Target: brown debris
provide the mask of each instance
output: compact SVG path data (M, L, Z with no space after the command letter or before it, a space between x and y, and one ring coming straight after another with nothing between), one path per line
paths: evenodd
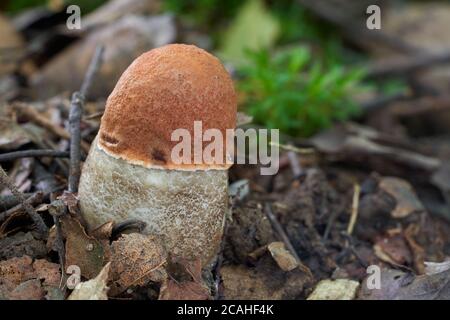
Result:
M404 218L415 212L420 212L424 210L423 205L417 197L411 185L406 181L402 179L394 177L385 177L380 180L379 184L379 188L391 195L396 201L396 206L391 213L393 218Z
M81 271L81 275L88 279L94 278L101 270L104 264L104 249L101 243L95 238L88 236L78 220L77 220L67 215L61 218L61 222L63 235L66 240L65 251L66 266L75 265L80 267Z
M298 263L296 258L287 250L286 250L285 246L283 242L271 242L267 247L267 248L274 259L280 268L284 271L290 271L298 267Z
M131 287L138 286L145 286L149 281L160 283L167 277L166 273L164 269L166 262L166 254L158 239L152 236L147 236L135 233L122 235L119 240L113 242L111 246L111 274L110 278L112 282L111 290L111 294L115 295L120 293Z

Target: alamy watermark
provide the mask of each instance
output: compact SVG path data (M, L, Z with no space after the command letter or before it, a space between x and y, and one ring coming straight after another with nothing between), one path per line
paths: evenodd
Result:
M367 29L372 30L380 30L381 28L381 8L377 5L369 5L367 8L366 13L370 15L367 19L366 21L366 25Z
M77 29L77 30L81 29L81 8L77 5L71 5L67 7L66 12L68 14L70 14L66 22L66 25L69 30L72 30Z
M279 129L257 129L251 128L245 130L241 128L235 129L227 129L224 136L220 129L210 128L203 131L202 121L194 121L193 137L188 129L180 128L173 131L171 135L171 141L178 142L173 148L171 154L171 161L175 164L190 164L231 165L236 161L237 164L258 164L262 165L260 171L261 175L275 175L279 169L279 148L276 146L279 142ZM207 143L206 147L203 143Z

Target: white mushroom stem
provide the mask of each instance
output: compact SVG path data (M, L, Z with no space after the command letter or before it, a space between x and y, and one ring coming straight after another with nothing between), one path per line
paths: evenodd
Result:
M80 206L90 230L110 220L117 222L132 218L144 221L147 225L145 232L159 236L165 244L167 250L175 257L181 257L191 260L201 259L204 266L216 255L222 236L225 216L228 206L227 192L228 182L228 170L185 171L177 170L154 169L131 164L121 159L115 158L98 148L96 137L84 165L79 187Z

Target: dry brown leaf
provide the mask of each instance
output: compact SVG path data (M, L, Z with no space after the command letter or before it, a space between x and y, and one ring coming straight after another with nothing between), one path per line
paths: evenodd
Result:
M15 285L17 285L24 281L28 280L33 278L34 272L32 265L32 259L28 256L23 256L19 258L12 258L8 260L4 261L0 261L0 281L7 281Z
M413 258L414 266L416 270L419 274L425 274L425 263L424 265L425 258L425 254L426 256L425 250L422 246L418 244L415 238L419 233L421 228L419 224L411 224L404 230L404 236L412 253Z
M431 275L425 275L415 276L412 274L390 269L381 269L380 289L369 289L367 285L368 277L363 281L360 292L358 293L359 299L366 300L446 300L450 299L450 270Z
M198 282L194 281L187 281L179 283L171 279L166 281L161 288L160 293L159 300L209 300L210 298L209 290L205 286Z
M130 234L125 234L119 239L113 242L111 248L111 277L113 284L111 291L112 295L118 294L131 287L136 286L143 286L151 281L159 283L165 280L167 276L164 268L166 263L166 254L162 246L156 237L134 233Z
M395 209L391 213L392 218L402 218L406 217L415 212L419 212L424 210L424 208L411 185L406 181L402 179L395 177L383 177L379 183L379 187L384 191L390 195L395 199L397 203Z
M355 298L359 284L359 282L351 280L345 279L338 279L334 280L323 280L319 282L313 292L308 296L307 300L351 300Z
M159 300L207 300L211 298L210 293L206 286L204 285L202 277L202 264L201 260L190 261L182 258L172 258L166 268L168 274L170 279L164 282L160 290Z
M20 232L0 240L0 260L27 255L33 258L41 258L45 256L47 252L45 244L43 240L36 239L31 232L23 233L25 232Z
M31 139L26 131L20 126L15 122L10 120L6 121L4 120L0 120L0 150L14 150L25 144L29 143Z
M24 282L17 286L9 295L9 300L42 300L45 296L45 292L42 287L41 282L37 279L33 279Z
M274 259L280 268L284 271L290 271L298 267L298 263L296 259L285 247L285 246L283 242L273 242L269 244L267 248L271 255Z
M111 236L114 225L115 225L113 221L109 221L101 225L95 229L90 232L90 234L94 237L98 239L109 239Z
M407 243L402 235L403 234L393 234L393 235L382 237L375 243L374 248L375 253L377 257L386 262L391 263L395 265L401 265L410 264L412 261L412 255Z
M109 288L107 286L111 263L109 261L101 271L95 278L88 281L79 283L68 298L68 300L108 300L107 292Z
M97 275L102 269L104 262L104 249L101 243L93 237L88 236L78 220L66 215L61 220L63 235L66 240L66 266L77 265L81 271L81 275L88 279L91 279Z
M49 262L43 259L39 259L33 262L33 266L35 273L35 277L40 280L44 280L42 285L57 287L60 285L61 275L60 270L60 266L57 264Z
M424 262L425 266L425 270L427 275L431 275L446 271L450 270L450 260L448 260L446 261L437 263L435 262Z
M43 299L45 295L45 291L58 287L60 278L59 265L41 259L34 262L29 256L23 256L19 258L14 258L4 261L0 261L0 297L4 299ZM44 280L42 284L40 280Z

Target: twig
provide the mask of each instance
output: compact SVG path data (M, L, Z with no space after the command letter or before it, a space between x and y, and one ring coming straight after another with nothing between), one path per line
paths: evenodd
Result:
M287 154L289 159L290 165L292 169L294 176L295 179L300 178L303 173L303 171L299 160L296 153L292 151L289 151Z
M37 149L35 150L26 150L0 154L0 162L12 161L20 158L33 157L68 157L70 152L48 149Z
M28 196L24 194L25 197L27 197L26 202L33 206L37 205L37 204L41 203L44 197L44 193L42 191L38 191L30 196ZM1 213L0 214L0 222L4 221L6 219L13 214L17 212L23 208L23 204L19 203L18 204L7 210Z
M360 191L360 187L359 184L355 184L354 187L354 191L352 205L351 212L351 216L347 230L347 234L349 235L353 234L352 233L357 219L358 213Z
M5 210L7 210L19 204L21 202L13 195L11 195L7 194L9 195L4 195L0 196L0 209ZM29 197L33 195L33 193L24 193L24 196L28 198Z
M86 73L81 87L80 92L83 96L85 98L87 97L93 80L102 62L102 58L104 50L104 48L102 45L98 45L94 53L93 57L88 67L88 69Z
M361 103L361 108L364 112L368 112L381 109L386 106L390 105L391 103L408 99L409 95L407 92L401 92L395 94L386 96L384 95L377 97L372 100L365 102Z
M17 187L13 183L8 176L2 167L0 165L0 183L8 188L11 192L21 203L24 209L33 221L38 231L42 236L46 236L48 232L48 229L44 222L42 218L28 202L23 193L19 191Z
M70 140L70 135L68 131L52 122L46 117L39 113L35 108L30 105L21 102L17 102L13 105L19 112L29 120L46 129L55 135L63 139ZM84 141L82 141L82 146L84 151L87 152L89 151L90 145Z
M382 61L377 65L373 66L369 71L367 75L368 78L378 78L390 76L394 76L405 75L413 73L421 69L434 66L440 64L450 63L450 50L445 52L429 54L421 54L407 59L403 58L394 58L388 61Z
M301 261L289 238L283 229L281 225L273 214L271 205L267 202L265 205L265 212L272 226L275 230L277 234L281 237L281 239L285 244L289 251L291 251L291 254L295 257L297 261Z
M81 133L80 126L85 98L92 83L94 77L100 65L103 52L103 46L98 46L91 61L79 92L73 92L69 115L70 137L70 170L68 188L69 192L75 193L78 191L78 187L81 170L80 166L81 156L80 144L81 140Z
M103 116L104 112L104 110L103 110L101 111L100 111L93 113L89 115L86 115L84 118L83 116L83 120L90 120L98 118Z
M60 216L64 215L66 211L66 207L62 200L55 200L53 193L51 197L52 202L49 207L49 211L53 218L55 226L56 236L55 245L58 253L58 257L60 262L61 272L62 278L61 276L62 283L65 283L64 279L65 275L65 249L63 240L62 229L60 220ZM65 294L65 287L63 292Z
M412 101L406 101L402 103L397 104L390 110L394 116L404 117L419 116L424 113L433 112L440 112L450 110L450 95L446 94L439 96L428 96Z
M269 145L277 146L281 149L288 151L292 151L299 154L311 154L315 153L315 149L313 148L301 148L290 145L287 145L281 144L270 140Z
M270 204L266 202L265 207L265 213L276 232L284 243L286 247L294 257L298 263L299 269L306 273L312 278L314 277L309 269L309 268L302 263L301 260L287 235L279 222L275 216L272 211L272 208Z

